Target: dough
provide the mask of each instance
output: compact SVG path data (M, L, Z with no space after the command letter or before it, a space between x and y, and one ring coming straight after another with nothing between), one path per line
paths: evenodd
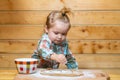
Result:
M61 76L72 77L83 76L83 73L79 71L71 70L41 70L40 73L42 75L56 76Z

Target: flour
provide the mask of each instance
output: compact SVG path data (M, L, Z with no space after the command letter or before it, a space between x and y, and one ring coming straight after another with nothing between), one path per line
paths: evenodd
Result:
M38 69L36 73L30 74L19 74L16 76L14 80L42 80L40 79L45 80L108 80L109 78L109 76L105 73L104 72L99 70L100 71L96 70L65 70L55 69L57 70L53 69L51 70L43 69ZM52 73L52 77L51 75Z
M64 80L70 80L77 79L77 77L71 77L61 76L63 77L59 76L61 77L57 76L52 76L46 75L42 75L38 72L34 74L30 74L33 75L35 77L41 78L42 80L42 78L51 79Z
M75 80L76 79L77 80L79 78L95 78L95 76L92 72L88 71L84 71L79 73L79 71L63 70L44 70L46 71L42 70L41 71L37 71L36 73L30 75L33 75L35 77L42 78L51 79L64 80ZM55 76L58 74L68 74L72 75L77 74L75 75L79 74L83 74L80 76L71 76L73 77L69 76L63 76L65 75L61 76ZM53 76L49 75L51 74L56 74ZM45 74L41 74L41 72L43 73Z
M85 77L94 78L96 77L92 72L88 71L83 71L83 73Z

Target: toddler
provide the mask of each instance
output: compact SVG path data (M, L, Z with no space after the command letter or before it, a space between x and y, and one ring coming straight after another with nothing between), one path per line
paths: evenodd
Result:
M35 50L32 56L32 58L35 58L39 60L39 62L38 67L41 68L50 68L55 69L59 68L59 64L63 64L67 66L68 69L78 69L78 65L74 57L73 57L71 52L68 47L68 43L66 39L67 34L71 26L70 21L67 15L67 13L71 12L66 8L64 8L60 11L52 11L48 16L46 22L45 29L43 30L45 30L44 34L43 34L41 39L39 40L37 50Z

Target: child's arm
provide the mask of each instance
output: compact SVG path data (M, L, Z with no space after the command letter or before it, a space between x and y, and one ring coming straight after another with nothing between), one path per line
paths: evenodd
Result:
M31 57L37 59L41 58L40 57L40 56L36 50L35 50Z
M77 64L76 59L71 55L73 54L67 54L66 56L67 60L67 64L66 64L68 69L78 69L78 62Z
M42 40L39 46L38 47L38 52L40 52L43 59L47 60L51 60L49 59L54 60L55 60L55 61L60 63L65 64L67 60L66 59L64 55L62 54L58 54L54 53L52 49L49 47L51 46L50 42L46 40Z
M65 55L61 54L55 54L55 53L51 55L51 59L56 61L57 62L61 63L62 64L66 64L67 62L67 61L65 57Z
M49 41L45 40L41 40L38 46L38 51L40 55L41 53L41 57L46 60L49 59L47 60L51 59L51 55L54 53L52 49L49 47L51 47L51 43Z
M66 65L68 69L78 69L78 64L75 59L73 55L72 54L72 53L69 49L68 45L68 41L65 42L64 50L64 54L67 60L67 61Z

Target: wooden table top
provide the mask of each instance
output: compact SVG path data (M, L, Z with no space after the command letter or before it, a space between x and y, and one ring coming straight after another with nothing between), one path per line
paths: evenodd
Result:
M0 80L13 80L18 73L16 69L5 70L1 70L0 68ZM113 72L116 70L104 70L102 71L108 72L109 76L110 76L110 80L120 80L120 72L119 74L120 69L118 72Z

